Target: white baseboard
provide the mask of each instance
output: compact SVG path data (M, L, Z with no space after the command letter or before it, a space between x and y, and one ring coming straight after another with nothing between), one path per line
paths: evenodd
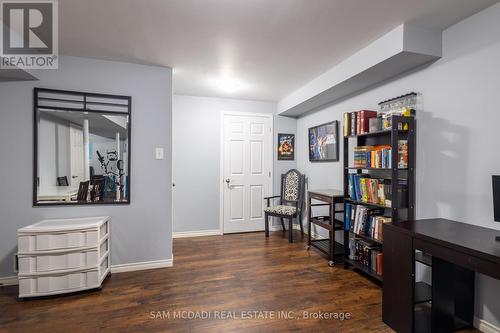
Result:
M176 232L173 233L173 238L181 238L196 237L207 236L220 235L222 234L220 230L216 229L217 230L208 230L196 231Z
M269 230L272 231L281 231L282 229L283 228L279 225L270 225Z
M269 230L272 231L282 231L282 226L279 224L275 225L271 225ZM318 234L313 231L312 230L311 237L313 237L315 239L324 239L327 238L323 236ZM296 224L294 224L293 227L294 230L299 230L300 232L300 226ZM304 227L304 233L307 234L307 228Z
M166 260L162 260L143 262L131 263L115 265L111 265L111 272L114 273L128 272L153 269L172 267L173 265L173 259L168 259Z
M6 286L17 285L18 283L18 277L16 276L12 276L8 277L0 277L0 286Z
M111 273L117 273L128 272L153 269L172 267L173 265L173 259L168 259L166 260L162 260L143 262L129 263L125 264L111 265ZM18 276L13 276L11 277L0 277L0 286L18 285Z
M312 231L311 236L314 239L327 239L327 237L321 235L316 233L317 232ZM307 233L305 230L304 232L307 234Z
M482 319L475 317L474 318L474 324L473 326L479 330L484 333L500 333L500 328L490 323L485 321Z

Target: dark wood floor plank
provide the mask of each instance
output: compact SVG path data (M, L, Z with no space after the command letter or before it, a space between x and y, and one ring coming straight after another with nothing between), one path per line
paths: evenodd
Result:
M0 332L182 332L345 332L349 333L370 332L393 332L381 321L381 290L378 285L353 271L345 270L340 266L332 268L328 267L326 259L314 250L306 251L302 241L290 244L281 232L274 232L268 240L260 233L241 234L178 239L174 239L174 268L115 274L106 280L101 292L91 292L62 297L24 301L17 300L17 287L0 287ZM213 317L214 311L253 311L292 311L298 319L179 319L151 319L150 312L166 311L173 315L173 311L208 311ZM342 321L331 319L300 319L303 312L350 312L351 319ZM298 232L294 239L301 239Z

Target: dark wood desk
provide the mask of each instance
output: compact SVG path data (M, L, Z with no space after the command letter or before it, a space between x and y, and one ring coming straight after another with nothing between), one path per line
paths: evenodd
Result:
M343 198L344 194L342 190L332 189L320 189L318 190L312 190L308 191L308 234L307 247L308 251L311 246L328 256L328 262L329 266L334 266L336 258L344 256L344 249L343 245L335 240L335 231L344 229L343 221L337 218L335 214L343 213L343 209L339 210L336 210L335 205L343 202ZM311 239L312 229L312 223L329 231L329 239ZM329 216L313 216L312 208L318 206L329 206ZM312 199L321 202L319 203L312 203Z
M426 220L396 222L384 225L383 233L384 237L383 260L384 281L383 286L383 321L396 331L401 333L412 332L450 332L473 325L474 308L474 276L476 271L500 280L500 243L495 240L500 231L444 219L428 219ZM415 259L432 267L432 287L427 291L423 288L416 288L415 277ZM421 293L428 294L428 298Z

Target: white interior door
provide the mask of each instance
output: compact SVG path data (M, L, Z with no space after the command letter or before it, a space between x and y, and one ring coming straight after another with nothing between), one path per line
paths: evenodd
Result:
M71 164L71 179L69 180L72 187L78 187L80 182L84 180L84 151L83 136L83 132L82 128L72 124L70 126L70 136Z
M272 116L266 115L258 116L225 114L223 124L223 208L223 228L224 233L259 231L264 229L264 197L269 196L272 191Z

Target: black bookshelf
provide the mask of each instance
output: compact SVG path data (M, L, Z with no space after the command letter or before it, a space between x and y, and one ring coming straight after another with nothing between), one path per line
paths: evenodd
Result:
M415 168L416 136L416 121L414 117L392 116L392 128L371 133L344 136L344 171L344 222L346 218L346 204L358 205L385 210L383 216L390 217L393 222L415 218ZM390 182L392 196L390 208L376 203L360 202L349 196L349 174L363 174L376 179L382 179ZM355 167L349 165L350 155L353 151L352 147L361 146L377 146L380 145L391 145L391 168ZM344 263L345 268L353 267L358 271L382 283L383 279L377 272L359 262L349 259L349 240L354 237L382 247L384 242L374 240L369 237L356 234L350 230L344 230L344 248L346 257ZM408 167L403 169L398 167L398 140L408 140ZM404 180L405 186L407 186L407 195L403 202L398 194L398 188L401 184L400 180Z

